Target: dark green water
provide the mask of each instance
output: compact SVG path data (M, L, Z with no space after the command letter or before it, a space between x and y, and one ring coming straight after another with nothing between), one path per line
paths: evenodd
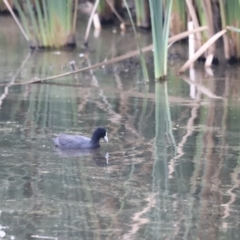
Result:
M197 87L191 86L174 74L182 63L175 62L169 73L169 82L155 85L154 81L148 86L142 84L140 67L120 64L108 68L95 70L93 74L86 72L77 75L39 84L4 86L0 88L0 239L57 239L61 240L96 239L161 239L240 239L240 194L239 163L240 137L239 72L238 68L220 67L214 69L215 77L206 77L204 70L198 68L196 72ZM0 34L0 83L27 81L36 77L43 77L70 71L69 61L74 60L79 67L83 63L79 55L83 51L79 48L74 52L56 52L36 53L28 57L28 47L12 23L7 27L0 18L0 27L4 34ZM57 151L52 144L51 138L60 132L90 136L92 132L98 126L105 126L108 130L109 144L102 142L100 149L92 151ZM98 46L92 45L92 49L98 49L90 54L92 64L103 60L107 53L111 58L112 51L106 52L109 48L109 38L115 54L122 54L124 48L120 43L132 37L109 34L106 39L92 40ZM223 99L211 99L205 88L209 91ZM113 44L116 40L120 50ZM22 69L17 73L22 64Z

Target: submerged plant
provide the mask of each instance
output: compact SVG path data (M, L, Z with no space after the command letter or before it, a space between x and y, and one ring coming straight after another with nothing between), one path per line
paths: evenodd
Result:
M26 0L23 6L20 5L18 0L14 0L14 4L19 14L20 19L24 30L28 37L30 44L30 48L52 48L69 47L73 47L76 45L75 36L76 23L77 11L77 0L58 0L56 5L56 1L38 0L30 1L32 0Z

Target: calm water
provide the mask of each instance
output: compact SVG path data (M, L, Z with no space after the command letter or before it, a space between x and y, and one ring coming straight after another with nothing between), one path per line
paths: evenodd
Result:
M149 240L160 239L240 239L240 156L240 138L239 69L220 66L214 69L214 77L209 77L200 67L195 71L197 85L191 85L174 74L182 63L177 61L170 69L168 83L155 85L154 81L148 86L142 84L140 67L120 64L104 69L100 69L41 84L4 86L0 88L0 239L57 239L61 240L96 239L144 239ZM131 35L123 36L109 32L106 39L92 40L97 46L85 62L78 55L83 52L80 48L73 52L57 52L35 53L28 57L28 49L24 41L14 26L8 27L0 18L0 27L3 34L0 35L0 83L19 83L38 77L44 77L70 71L69 61L75 60L78 67L101 61L107 56L111 57L123 53L123 44ZM101 148L93 151L57 151L53 146L51 138L60 132L90 136L96 126L105 126L108 130L110 142L101 144ZM144 42L148 42L146 36L142 36ZM213 94L222 98L211 98ZM109 50L110 42L113 50ZM121 48L116 48L115 43Z

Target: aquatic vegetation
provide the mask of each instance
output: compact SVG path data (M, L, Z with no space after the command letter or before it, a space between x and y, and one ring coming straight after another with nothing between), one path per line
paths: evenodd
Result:
M235 32L236 28L240 28L240 18L239 14L240 8L240 1L236 0L231 1L231 4L229 1L219 0L219 2L221 17L222 28L226 28L228 26L235 27L233 28L227 28L230 30L227 35L223 38L224 44L224 54L227 61L231 63L236 61L239 60L240 56L240 37L239 32L236 31Z
M175 35L180 33L186 30L187 24L187 19L186 2L181 0L174 0L172 4L173 4L172 9L171 19L170 26L170 30L171 34Z
M153 47L148 46L153 49L155 78L158 79L164 78L167 74L167 63L169 43L169 36L174 37L186 31L187 25L187 16L189 16L189 20L193 21L194 31L206 25L208 30L194 33L194 39L195 45L194 50L196 54L189 62L191 63L199 59L204 59L206 68L211 66L213 61L218 62L215 45L218 38L223 38L224 54L226 60L230 63L238 61L240 57L240 37L238 29L240 28L240 21L239 16L240 4L239 0L228 1L224 0L215 1L195 0L197 1L165 0L145 0L133 1L134 6L126 6L127 1L119 0L97 0L92 5L93 7L86 33L85 42L86 46L88 43L88 37L94 14L98 16L99 22L99 28L101 28L101 24L110 23L118 19L121 30L125 30L125 24L128 25L126 14L122 14L124 9L127 10L132 25L133 27L134 11L136 14L136 26L143 28L151 28L152 34ZM75 35L78 0L59 0L57 6L54 1L38 0L28 0L24 1L12 0L0 0L0 11L2 8L3 1L13 17L31 48L53 48L76 47L76 42ZM136 37L141 62L145 80L147 81L146 66L142 53L143 51L139 41ZM13 8L17 10L20 21L12 10ZM178 39L186 38L190 33L189 33ZM216 40L208 42L212 38ZM133 29L136 35L136 31L134 26ZM224 29L229 31L223 33Z
M167 67L168 47L168 42L170 26L170 21L172 5L172 0L167 1L165 9L163 7L163 1L155 0L151 1L150 2L151 19L152 27L153 49L154 51L154 62L155 78L158 79L162 78L167 75Z
M18 24L21 30L25 37L28 41L31 48L51 48L72 47L76 46L75 34L77 13L77 1L60 0L57 5L54 1L48 1L44 0L40 1L37 0L33 1L27 0L25 4L20 4L20 1L14 0L14 5L18 12L21 22L21 26ZM10 7L8 7L15 20L18 21L16 17L12 11ZM5 0L4 1L6 5L9 3Z

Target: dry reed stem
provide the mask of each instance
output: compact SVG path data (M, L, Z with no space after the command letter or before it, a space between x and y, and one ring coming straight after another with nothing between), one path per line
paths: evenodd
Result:
M90 31L91 26L93 21L94 15L97 9L98 3L99 5L100 0L97 0L95 3L93 8L88 22L86 31L84 39L84 44L87 45L88 41L88 39Z
M199 49L198 50L195 54L193 58L190 59L180 68L179 73L183 73L188 67L202 55L216 40L226 33L227 30L223 30L219 32L212 37Z
M188 7L189 13L191 18L194 23L194 28L199 28L199 24L197 15L195 9L193 5L192 0L186 0L186 3ZM197 36L198 41L196 41L196 49L200 48L202 42L202 38L201 34L197 32L196 34Z

